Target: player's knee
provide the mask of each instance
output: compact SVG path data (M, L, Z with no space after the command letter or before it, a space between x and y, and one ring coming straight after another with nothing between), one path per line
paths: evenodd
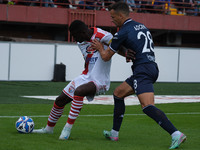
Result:
M62 94L56 98L55 103L57 106L62 107L71 102L73 100L71 98L66 95L65 96L62 92Z
M96 86L93 82L89 82L89 83L82 85L76 88L75 93L74 91L74 95L79 96L80 96L95 95L96 91Z
M74 95L79 96L84 96L83 89L82 91L81 87L77 87L74 93Z
M123 98L123 94L121 90L119 89L121 88L116 88L113 93L116 97L121 98Z

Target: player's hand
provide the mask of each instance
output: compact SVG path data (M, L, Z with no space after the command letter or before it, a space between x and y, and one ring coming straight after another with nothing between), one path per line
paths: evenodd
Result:
M136 52L130 49L127 49L126 56L126 62L133 62L136 58L135 59Z
M93 49L100 50L104 49L103 44L101 43L96 39L95 39L92 41L92 45L91 45Z

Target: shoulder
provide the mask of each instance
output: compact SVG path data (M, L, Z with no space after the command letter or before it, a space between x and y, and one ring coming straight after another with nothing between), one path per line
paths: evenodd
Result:
M99 28L96 28L97 30L95 37L95 38L101 40L99 41L108 43L113 37L113 35L109 32Z
M102 38L105 36L112 35L111 33L104 30L100 28L95 28L93 29L97 31L93 33L96 34L96 37L101 39Z
M124 35L130 32L131 31L133 31L133 28L136 23L136 22L132 20L128 20L120 29L118 32L119 37L120 35Z

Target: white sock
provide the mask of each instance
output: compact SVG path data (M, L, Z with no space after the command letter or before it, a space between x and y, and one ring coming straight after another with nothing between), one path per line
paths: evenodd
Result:
M65 127L70 128L70 130L73 126L73 124L66 123Z
M170 135L173 137L178 135L182 133L179 131L175 131L175 132Z
M49 127L51 126L46 125L45 130L49 131L53 131L54 129L54 127Z
M117 137L119 136L119 132L115 130L112 129L111 132L112 136Z

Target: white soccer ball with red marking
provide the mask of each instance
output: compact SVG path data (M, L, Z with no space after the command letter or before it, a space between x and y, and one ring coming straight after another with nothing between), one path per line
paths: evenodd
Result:
M21 116L16 122L16 128L19 133L31 133L33 131L34 127L34 123L33 119L27 116Z

